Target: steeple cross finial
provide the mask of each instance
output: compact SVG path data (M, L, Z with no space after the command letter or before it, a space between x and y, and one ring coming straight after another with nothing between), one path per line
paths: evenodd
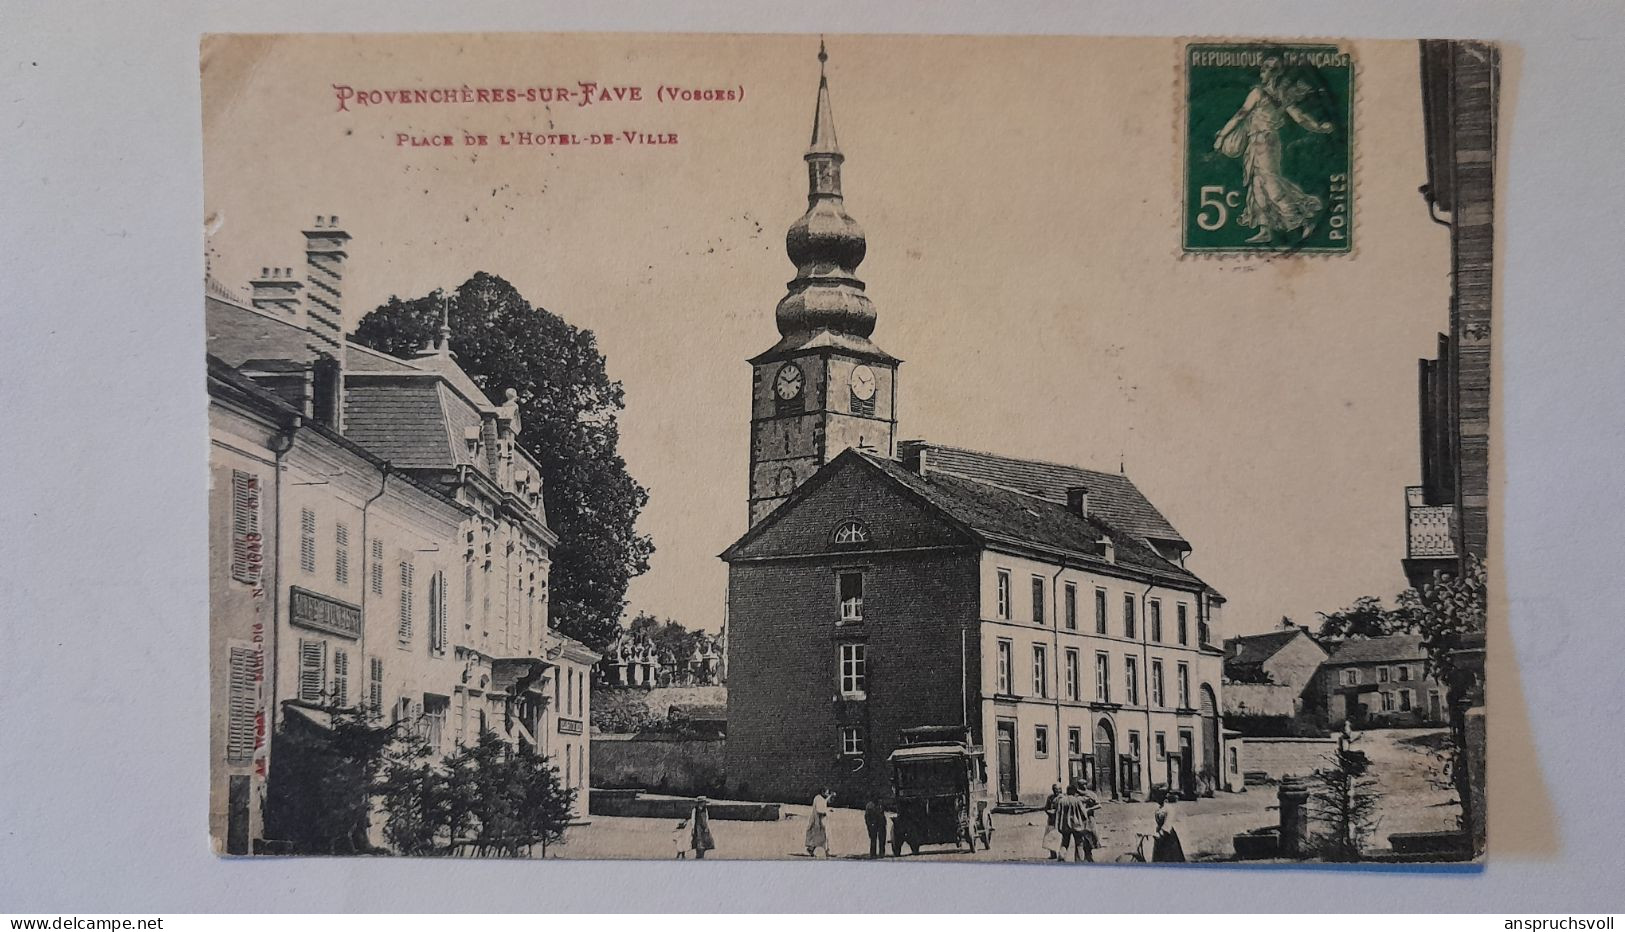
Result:
M820 49L817 57L820 63L820 69L821 77L824 77L824 67L828 57L824 39L821 35L820 40Z

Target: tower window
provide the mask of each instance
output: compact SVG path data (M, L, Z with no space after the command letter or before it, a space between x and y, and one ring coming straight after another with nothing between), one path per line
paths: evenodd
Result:
M866 695L866 645L859 643L840 645L840 664L839 685L840 693L844 698L861 699Z
M876 410L875 397L872 395L866 399L860 397L854 388L850 401L850 413L867 416L874 416Z
M842 623L854 623L863 621L863 596L864 584L863 573L858 570L839 573L840 619Z
M863 751L862 730L860 726L844 726L840 729L841 745L841 754L846 755L861 755Z
M832 537L833 543L841 545L848 545L866 543L870 540L868 529L859 521L845 521L837 527Z

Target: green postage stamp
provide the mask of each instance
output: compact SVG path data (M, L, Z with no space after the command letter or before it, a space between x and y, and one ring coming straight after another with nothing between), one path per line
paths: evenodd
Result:
M1348 51L1331 44L1283 44L1260 42L1188 44L1184 53L1185 132L1182 240L1185 253L1349 253L1354 243L1353 180L1352 174L1354 66Z

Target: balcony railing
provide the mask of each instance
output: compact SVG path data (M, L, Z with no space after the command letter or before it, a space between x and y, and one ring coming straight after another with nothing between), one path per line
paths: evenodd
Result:
M1432 505L1423 504L1422 490L1419 486L1406 489L1407 501L1407 555L1408 559L1429 558L1452 558L1457 556L1457 514L1454 504Z

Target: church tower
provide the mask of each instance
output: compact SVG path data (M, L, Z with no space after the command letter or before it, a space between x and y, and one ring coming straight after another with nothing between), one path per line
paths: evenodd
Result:
M824 67L828 55L820 42L820 77L811 143L804 157L808 167L808 209L786 232L787 252L797 271L775 311L780 339L772 348L748 361L753 365L749 513L752 527L813 473L847 448L856 447L889 457L894 454L896 370L900 362L869 341L877 315L855 271L867 252L864 233L844 209L841 182L842 154L837 143Z

